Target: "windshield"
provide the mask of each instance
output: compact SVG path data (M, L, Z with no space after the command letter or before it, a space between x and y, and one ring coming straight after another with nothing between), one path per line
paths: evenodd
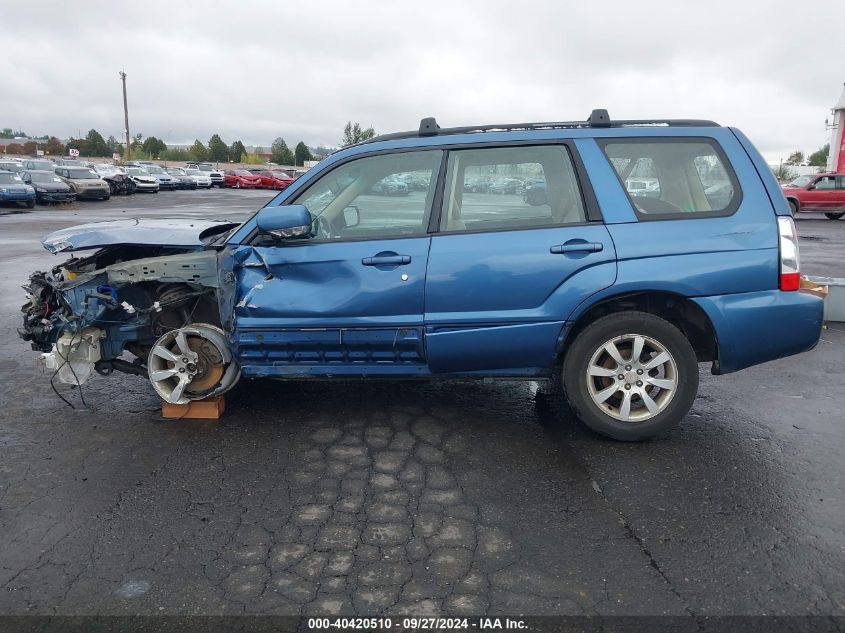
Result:
M40 172L30 172L30 177L33 182L42 183L58 182L61 183L62 181L59 177L53 174Z
M129 168L126 170L128 174L135 176L145 176L149 175L146 171L140 168L134 167L136 168Z
M168 174L175 175L185 175L185 171L180 168L170 168L166 170Z
M151 174L165 174L164 170L157 166L148 166L147 168L146 166L146 171Z
M0 172L0 184L15 184L22 183L21 178L16 175L12 173L4 173Z
M198 168L201 171L205 172L209 172L213 171L213 168L209 165L199 165Z
M188 169L187 168L186 173L191 176L199 176L203 175L201 171L197 169Z
M248 177L252 177L257 175L253 173L246 170L235 170L235 174L239 176Z
M6 163L0 163L0 170L5 170L9 171L14 172L20 171L22 168L21 164L8 162Z
M99 175L90 169L68 169L69 178L74 179L99 179Z
M813 177L805 175L806 176L801 176L788 183L788 186L793 187L803 187L807 185Z
M36 161L28 161L26 166L30 169L46 170L51 171L56 167L52 162L44 160L38 160Z

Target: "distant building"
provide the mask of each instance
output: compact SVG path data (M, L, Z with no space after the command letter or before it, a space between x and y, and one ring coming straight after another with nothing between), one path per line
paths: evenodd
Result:
M833 109L833 123L827 167L828 171L840 173L845 172L845 86L839 100Z

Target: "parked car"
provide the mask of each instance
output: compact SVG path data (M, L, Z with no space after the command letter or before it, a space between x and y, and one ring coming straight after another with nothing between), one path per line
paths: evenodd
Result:
M62 167L60 166L55 168L55 173L73 189L77 199L94 199L109 200L111 193L109 184L104 180L93 170L89 168L69 167Z
M123 168L103 163L105 164L94 164L92 168L100 177L108 183L111 195L130 195L134 193L136 188L135 184L132 179L128 176Z
M23 163L19 161L11 160L7 159L5 160L0 160L0 171L7 171L17 173L23 171Z
M517 178L500 178L493 181L488 190L492 193L501 194L514 194L521 193L523 186L523 181Z
M32 209L35 206L36 196L35 190L32 186L25 184L21 177L16 173L7 171L0 171L0 203L17 203Z
M389 196L404 196L409 194L409 188L406 183L395 176L389 176L378 181L372 185L370 192L374 194Z
M126 167L125 169L128 175L134 183L136 191L152 193L158 193L160 188L158 179L157 179L145 170L139 167Z
M185 173L194 180L198 188L204 188L208 189L212 187L212 181L208 173L197 170L199 169L186 168Z
M524 183L523 190L523 201L533 206L540 206L548 203L546 187L546 183L544 179L529 179Z
M473 193L485 193L489 192L492 182L492 177L473 177L465 178L464 183L464 190Z
M418 174L406 173L402 174L399 174L395 177L405 183L411 191L424 191L428 189L430 183L428 179Z
M73 202L76 197L72 188L53 171L41 170L34 170L32 171L25 171L20 174L23 181L34 188L37 203L42 204L53 202Z
M282 190L294 182L294 179L286 173L281 171L262 169L249 169L250 172L260 177L262 187L267 189Z
M261 177L247 170L241 169L239 170L226 170L224 173L224 184L227 187L242 188L258 188L262 186L262 181Z
M186 173L184 169L176 167L170 167L165 169L168 175L169 175L177 181L177 189L197 189L197 181Z
M158 182L160 190L173 190L177 189L179 185L179 181L169 174L161 167L155 164L146 164L142 169L155 178Z
M497 127L488 144L478 142L484 131L442 128L429 118L416 131L372 139L332 154L242 224L217 221L142 218L64 228L41 240L50 252L94 251L29 277L22 333L58 380L75 384L116 370L146 375L163 401L181 404L226 392L243 376L285 379L418 378L552 379L560 375L571 410L593 430L620 440L639 440L665 432L681 421L696 400L700 363L710 363L713 374L723 374L812 349L821 334L823 300L800 289L798 241L787 201L760 154L740 131L707 121L613 122L605 111L594 111L588 121ZM518 199L484 199L463 195L469 167L539 169L546 184L548 204L537 208ZM368 195L373 185L409 171L427 175L430 185L425 194L384 202ZM626 166L641 161L655 164L660 197L630 196L624 185ZM701 193L707 184L729 183L734 193L724 201L711 201Z
M845 174L821 173L816 175L800 177L782 189L794 217L802 212L822 212L830 219L837 220L845 215Z
M208 175L213 185L221 188L224 187L224 173L214 167L211 163L197 162L188 162L186 165L186 169L196 169Z
M23 162L23 169L28 171L37 170L44 170L53 171L57 165L48 159L25 159Z

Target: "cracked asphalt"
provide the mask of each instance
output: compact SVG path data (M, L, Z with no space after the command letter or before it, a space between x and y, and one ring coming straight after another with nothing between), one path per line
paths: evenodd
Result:
M229 398L221 421L162 421L159 403L147 381L131 376L96 377L81 390L60 389L79 409L70 410L50 390L47 376L36 371L33 352L16 336L23 293L19 288L31 270L60 263L37 244L39 235L74 223L139 215L189 215L241 219L268 199L261 191L168 192L0 217L0 374L3 383L0 431L0 614L237 614L782 615L845 616L845 395L845 324L829 324L816 351L716 378L703 365L700 395L682 426L664 438L635 446L602 439L575 422L556 386L530 382L243 382ZM811 217L799 221L805 268L814 275L844 276L845 224Z

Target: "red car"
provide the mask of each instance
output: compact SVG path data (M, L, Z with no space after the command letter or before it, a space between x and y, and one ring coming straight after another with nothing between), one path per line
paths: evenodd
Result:
M800 212L823 212L829 219L836 220L845 215L845 174L823 173L809 176L801 176L783 187L783 192L789 203L793 216Z
M224 174L224 186L238 188L260 188L262 185L261 177L246 170L227 170Z
M251 170L253 174L259 176L261 179L263 188L278 190L282 190L288 187L294 180L293 178L283 171L270 170Z

